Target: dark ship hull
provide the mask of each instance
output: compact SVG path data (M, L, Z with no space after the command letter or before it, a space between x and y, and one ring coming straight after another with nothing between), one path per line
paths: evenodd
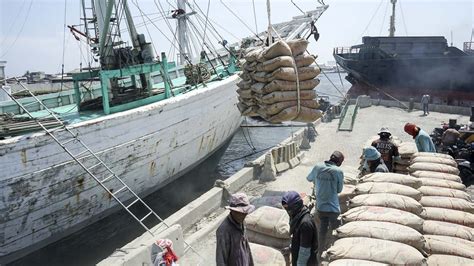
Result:
M454 47L448 47L446 39L442 37L364 37L362 45L353 46L348 49L334 49L334 56L338 64L348 72L347 80L353 85L349 92L351 97L365 94L377 98L395 98L402 101L407 101L411 98L418 100L424 94L430 94L433 103L463 106L474 106L474 56Z

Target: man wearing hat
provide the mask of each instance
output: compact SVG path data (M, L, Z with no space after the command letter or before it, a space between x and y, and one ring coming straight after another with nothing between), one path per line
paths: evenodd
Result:
M219 266L253 266L254 264L248 240L245 231L244 223L245 217L256 208L252 205L251 205L246 194L242 193L231 194L229 205L225 208L230 210L230 213L224 221L220 225L216 232L217 243L216 244L216 264Z
M430 136L425 131L418 127L414 124L410 123L406 123L404 127L404 131L408 134L412 136L415 140L418 152L429 152L436 153L436 149L434 144Z
M337 219L340 213L340 208L338 194L343 190L344 176L343 171L339 168L344 160L344 155L339 151L334 151L329 160L315 165L307 177L307 180L314 183L314 193L316 196L316 205L317 217L320 221L318 251L318 259L327 247L327 239L335 228L336 229L339 224Z
M388 168L387 167L381 157L381 153L374 147L371 146L364 149L364 159L366 160L368 169L365 170L367 170L371 173L378 172L389 172Z
M291 252L292 266L311 265L317 265L317 259L318 241L317 228L313 218L308 208L304 205L299 193L295 191L289 191L284 194L282 198L282 205L287 212L290 218L290 234L292 238L291 243Z
M386 166L391 173L392 170L393 163L394 159L396 161L400 159L398 149L398 147L390 140L391 134L388 128L384 127L379 131L378 136L379 134L380 138L372 142L371 146L375 147L380 153L383 160Z

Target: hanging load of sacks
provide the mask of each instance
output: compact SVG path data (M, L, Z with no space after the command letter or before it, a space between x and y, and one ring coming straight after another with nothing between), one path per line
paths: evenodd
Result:
M245 59L240 76L242 80L237 84L238 88L239 100L238 108L244 116L258 116L272 123L277 123L287 121L312 122L322 116L322 111L318 109L317 95L313 89L320 83L317 77L321 71L318 67L310 66L315 62L315 57L305 52L309 42L303 39L298 39L289 42L279 41L268 47L253 48L245 53Z

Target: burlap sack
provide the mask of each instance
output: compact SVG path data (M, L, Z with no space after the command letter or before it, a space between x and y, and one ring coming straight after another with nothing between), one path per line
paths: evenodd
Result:
M248 108L244 111L242 113L243 116L254 117L258 116L257 110L258 112L258 107L256 106L252 106Z
M237 83L237 87L244 90L246 89L250 89L252 84L253 84L253 81L242 80Z
M251 106L257 105L257 103L255 99L254 98L250 99L244 99L240 97L238 97L239 102L243 104L245 104L245 105L250 107Z
M290 47L285 41L281 40L274 43L268 47L264 49L261 55L258 59L259 61L263 62L268 60L271 59L282 56L292 56L292 52Z
M248 230L247 229L246 234L250 242L260 244L266 246L275 248L280 249L282 249L290 246L291 242L291 239L287 239L277 238L263 234L254 231Z
M416 163L432 163L450 165L448 166L456 167L457 169L457 164L455 160L453 159L449 159L440 157L420 156L419 156L412 159L411 160L411 164Z
M428 171L442 173L446 173L456 175L460 174L459 173L459 169L455 167L450 166L441 164L429 163L412 163L408 168L409 172L422 171Z
M295 57L304 53L306 50L309 43L310 42L305 39L295 39L287 42L287 43L291 50L293 56Z
M271 104L279 102L297 100L299 94L295 91L276 91L265 95L261 98L261 102L265 104ZM317 97L316 91L310 90L303 91L305 90L301 91L300 92L300 100L311 100Z
M403 243L411 246L421 251L423 248L425 242L422 234L415 230L409 227L398 224L388 222L366 221L356 221L354 222L350 222L336 229L335 234L337 238L354 237L366 237L393 241Z
M257 60L260 56L264 49L263 47L252 47L252 49L249 49L246 53L244 57L247 62L250 63L257 61Z
M344 184L353 185L357 185L359 181L359 179L356 174L346 172L345 170L344 173Z
M277 69L270 74L268 78L268 81L277 80L296 81L296 74L294 68L288 67L282 67ZM297 69L299 81L303 81L313 79L318 75L320 74L320 70L318 67L314 67L308 66L310 67L301 67Z
M251 81L252 78L249 72L247 71L243 71L243 72L239 74L239 77L243 80L248 82Z
M297 68L298 67L302 67L309 66L315 62L316 56L305 53L304 53L300 55L299 55L294 58L295 60Z
M426 260L420 252L414 248L408 245L392 241L361 237L351 237L349 238L343 238L335 241L334 245L327 250L327 256L330 261L341 259L358 259L390 264L391 265L426 265Z
M413 142L402 142L401 144L400 142L399 148L398 146L400 157L403 158L411 158L412 155L417 152L417 148L415 143Z
M296 91L297 89L296 82L294 81L276 80L274 80L270 82L259 92L257 93L266 94L275 91ZM320 80L318 79L309 79L311 80L300 81L299 86L301 91L302 90L311 90L315 88L320 82Z
M321 110L308 108L302 106L300 111L297 117L293 119L293 121L298 122L308 123L313 122L322 117L323 116L323 112Z
M425 220L423 224L423 229L422 233L430 235L441 235L455 237L465 239L469 241L474 241L474 229L469 227L457 224L446 222L429 220Z
M339 259L327 264L330 266L388 266L389 264L375 262L366 260L348 259Z
M268 206L276 208L283 209L281 202L282 198L282 196L278 195L274 196L264 196L252 199L251 201L252 205L253 205L257 208L265 206Z
M341 213L345 213L348 209L348 202L354 195L355 186L353 185L345 185L344 184L343 189L338 195L339 202L341 210Z
M427 259L427 264L431 266L448 266L452 265L461 266L470 266L474 265L474 260L462 257L449 255L441 255L436 254L429 256Z
M463 191L452 189L440 187L424 186L421 187L417 189L424 195L422 196L435 196L446 197L457 198L466 200L470 201L471 200L470 195Z
M285 258L284 257L281 252L272 248L252 243L250 243L250 248L254 262L254 265L269 266L286 266Z
M253 80L255 80L257 82L266 83L270 81L270 74L266 72L254 72L250 74Z
M401 159L393 163L397 164L407 167L411 164L411 159L410 159L404 158L406 159Z
M428 178L439 179L448 180L461 183L462 182L460 177L457 175L444 173L440 173L428 171L414 171L416 172L411 172L410 175L419 178Z
M408 173L408 166L410 165L406 165L400 164L397 162L398 163L394 163L393 168L394 171L399 174L404 173Z
M271 72L280 67L293 67L294 61L293 63L293 58L290 56L279 56L261 63L257 64L256 68L256 72L257 71Z
M387 207L401 210L416 214L420 214L423 210L423 206L417 201L412 198L406 196L386 193L380 193L376 194L371 194L359 195L349 200L349 207L353 208L361 206L374 206Z
M399 174L393 173L372 173L362 177L360 180L360 183L375 182L381 182L394 183L402 185L405 185L414 188L419 188L422 184L422 182L417 178L406 175Z
M302 106L300 108L300 113L297 112L297 106L292 106L294 107L290 107L283 110L277 114L270 117L267 121L273 123L280 123L286 121L310 122L312 122L316 120L321 117L322 117L322 110L312 109Z
M399 224L407 226L412 228L418 231L422 231L423 219L412 213L396 209L383 207L373 206L362 206L351 209L342 215L343 222L362 221L373 221L390 222Z
M247 89L237 89L236 91L239 95L241 98L245 99L249 99L253 97L253 94L251 90Z
M368 182L362 183L357 185L355 191L356 195L364 194L368 194L387 193L407 196L415 199L416 201L420 200L422 195L420 191L411 187L403 185L393 183L377 182Z
M251 73L256 71L257 63L258 62L247 62L243 65L243 69L250 74L251 74Z
M297 105L297 101L293 100L294 101L290 101L278 102L273 104L265 105L263 104L259 106L260 108L264 110L264 113L271 116L276 114L287 108ZM319 103L317 101L313 100L304 100L300 101L301 106L307 107L313 109L315 109L319 107Z
M413 158L420 157L436 157L440 158L453 159L453 157L447 154L438 153L424 152L417 152L413 154Z
M443 208L462 211L472 213L474 213L474 203L471 202L464 199L458 198L449 197L433 196L423 196L420 201L420 205L421 204L425 207L432 207Z
M423 186L443 187L446 188L455 189L459 190L464 191L466 190L466 186L463 184L458 182L447 180L442 179L426 178L418 178L418 180L420 180Z
M458 256L467 258L474 259L474 242L459 238L455 237L435 235L424 235L426 242L425 247L425 251L429 254L442 254Z
M289 233L289 217L285 210L280 209L267 206L264 206L257 209L246 217L245 222L247 229L253 231L278 238L286 239L290 238Z
M425 207L423 212L420 215L423 219L428 220L443 221L462 225L470 227L474 227L474 214L466 212L441 208L431 207Z

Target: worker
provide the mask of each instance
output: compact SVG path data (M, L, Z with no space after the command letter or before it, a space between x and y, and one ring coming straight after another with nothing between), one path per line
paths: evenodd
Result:
M253 266L254 264L250 248L248 239L245 232L244 221L247 215L252 212L255 208L254 206L250 204L249 200L246 194L242 193L231 194L229 205L225 208L230 210L230 213L217 229L216 234L217 243L216 244L216 264L219 266Z
M316 215L319 220L320 224L318 237L319 241L318 246L318 262L323 251L327 249L328 240L331 234L331 232L339 226L338 217L340 214L340 208L338 194L343 190L344 175L342 170L340 167L344 159L344 155L339 151L334 151L329 160L315 165L307 177L307 180L314 183L314 193L316 197Z
M384 162L390 173L391 172L392 172L393 165L393 161L399 161L400 159L398 148L393 142L390 138L391 137L391 133L388 128L384 127L379 131L378 135L380 136L378 140L373 141L371 145L377 149L377 151L379 151Z
M366 164L366 168L365 170L370 173L379 172L385 172L383 173L389 172L389 170L385 164L383 159L381 157L381 153L374 147L370 146L370 147L365 148L363 153L363 157L365 160Z
M428 105L429 107L430 96L428 94L424 94L421 99L421 102L424 114L422 115L426 115L425 116L429 114L429 110Z
M303 204L303 201L300 196L296 191L289 191L284 194L282 198L282 205L290 217L290 234L292 238L291 241L291 254L292 266L296 266L317 265L317 259L318 241L317 228L309 209Z
M417 145L418 152L429 152L436 153L436 148L430 136L423 130L412 123L406 123L404 127L404 131L410 135L415 139L416 147Z

